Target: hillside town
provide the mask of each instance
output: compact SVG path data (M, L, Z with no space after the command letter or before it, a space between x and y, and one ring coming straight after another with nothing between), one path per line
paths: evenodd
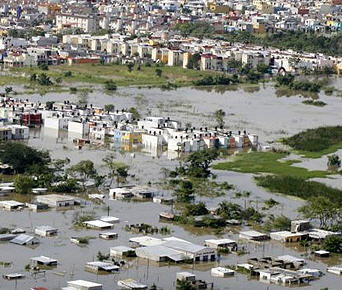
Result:
M341 63L340 57L323 53L289 49L282 49L248 44L225 40L225 35L236 33L259 34L283 32L320 32L324 34L338 33L342 27L340 18L342 3L336 0L326 1L254 1L183 1L141 2L117 1L4 1L2 6L0 40L1 59L6 67L38 66L44 64L52 65L86 63L96 63L143 64L151 62L159 62L168 66L179 66L185 68L197 68L204 71L234 72L233 61L242 62L242 65L251 65L254 69L259 64L265 65L275 72L281 69L291 72L301 69L311 70L335 67Z
M289 0L135 0L0 0L0 290L80 290L139 289L153 290L242 289L281 289L294 288L332 290L340 289L342 274L342 85L340 74L342 67L342 0L301 1Z

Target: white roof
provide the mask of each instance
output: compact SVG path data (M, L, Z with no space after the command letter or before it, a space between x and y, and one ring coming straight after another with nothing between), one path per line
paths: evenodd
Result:
M299 262L303 263L306 261L303 259L299 258L289 255L285 255L277 257L277 259L282 260L286 262Z
M209 239L204 241L207 243L211 243L216 245L225 244L236 243L236 241L229 239Z
M120 220L119 218L111 216L103 216L98 219L104 222L111 223L119 222Z
M229 273L233 273L236 271L227 268L221 267L215 267L217 268L213 268L210 270L216 272Z
M114 226L110 223L105 222L100 220L94 220L90 221L87 221L83 222L84 224L95 227L100 228L105 228Z
M115 251L119 252L134 251L134 249L126 246L118 246L114 247L112 247L109 249Z
M129 241L132 242L137 243L142 246L152 246L159 245L165 243L161 239L155 238L148 236L143 236L141 237L135 237L130 239Z
M34 229L41 231L56 231L59 229L55 228L54 228L48 225L41 225L43 226L38 226Z
M3 204L3 205L12 206L23 206L24 204L25 203L18 202L14 200L6 200L4 201L0 201L0 205Z
M319 250L315 251L315 253L320 254L330 254L330 252L328 251L322 250Z
M73 286L71 285L86 287L101 287L102 285L102 284L91 282L83 280L76 280L74 281L68 281L68 286Z
M49 263L58 262L56 261L58 260L54 259L44 256L38 256L40 257L35 257L31 258L31 260L36 261L43 263Z
M267 235L262 233L252 230L248 231L243 231L239 233L242 235L253 237L261 237Z
M93 261L95 262L90 262L86 263L87 265L101 268L108 271L114 270L118 270L120 267L115 265L111 263L109 263L98 261Z

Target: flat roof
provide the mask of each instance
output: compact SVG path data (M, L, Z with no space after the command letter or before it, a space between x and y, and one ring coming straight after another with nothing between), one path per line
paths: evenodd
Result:
M68 286L73 285L81 286L86 287L102 287L102 284L97 283L84 280L77 280L73 281L68 281Z
M113 227L113 224L99 220L94 220L90 221L86 221L82 223L84 224L95 227L102 228Z

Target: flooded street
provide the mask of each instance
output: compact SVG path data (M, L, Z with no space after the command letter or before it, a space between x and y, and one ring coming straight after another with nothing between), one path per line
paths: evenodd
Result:
M213 234L189 231L179 226L159 222L159 213L170 209L169 206L147 202L128 202L106 199L102 205L89 202L88 206L62 211L51 210L44 212L32 212L26 209L21 212L0 211L0 227L21 227L31 234L38 225L50 225L59 229L58 236L53 238L40 238L40 244L35 248L16 245L5 242L0 242L0 261L14 262L9 268L0 267L0 274L17 272L26 274L26 279L18 281L17 289L24 290L36 286L58 289L66 286L67 281L81 279L102 283L105 290L116 289L118 280L125 278L132 278L150 286L154 283L165 289L175 289L176 272L183 271L193 272L200 279L214 283L214 289L280 289L284 287L248 279L247 275L237 274L230 278L215 278L210 276L210 269L219 265L223 266L247 262L248 257L277 256L287 254L299 257L305 254L305 249L295 246L288 247L279 242L252 243L242 242L238 244L247 247L249 254L239 256L232 254L222 256L218 262L199 263L194 265L158 265L138 258L130 259L118 274L98 275L84 271L85 262L95 261L98 251L108 253L110 247L128 244L128 239L138 235L124 230L125 224L145 223L157 226L167 225L171 230L171 235L203 245L205 239L216 238ZM110 96L96 89L88 95L88 104L99 105L114 104L116 109L136 107L141 115L167 116L195 126L211 126L214 122L213 114L218 108L227 112L225 119L226 127L234 131L242 130L259 135L259 141L263 143L294 134L300 131L325 125L342 125L342 97L320 95L321 100L328 104L324 107L309 106L302 104L303 98L297 96L291 97L277 97L274 88L267 84L251 94L242 88L232 91L219 92L186 88L168 91L158 89L121 88ZM267 212L277 215L283 214L293 219L298 217L297 208L303 205L302 201L270 193L255 184L253 175L226 171L215 171L218 181L225 181L237 187L225 196L216 198L198 197L210 207L214 207L221 201L227 199L240 204L246 203L256 206L271 197L281 203ZM84 146L81 150L76 149L72 142L73 137L63 132L42 129L31 129L31 137L28 144L40 149L49 150L53 158L69 158L73 164L86 159L92 160L101 172L102 158L115 150L111 147ZM130 179L129 183L145 184L149 182L156 183L162 178L160 168L174 169L178 164L175 153L141 152L130 153L116 150L115 155L117 159L124 162L130 166L130 171L135 177ZM98 238L99 230L76 230L71 223L75 212L94 212L96 216L107 215L107 206L111 207L109 215L120 218L120 224L115 224L113 232L118 233L118 239L106 241ZM307 268L317 268L327 274L316 281L311 282L305 289L340 289L341 277L326 272L326 266L342 264L339 258L320 259L303 256L308 263ZM30 262L30 258L41 255L47 256L59 260L57 268L47 271L45 277L33 277L23 269ZM77 102L79 96L63 93L42 95L28 95L19 97L42 102L51 101L62 102L66 100ZM321 159L304 161L295 165L311 170L326 169L326 157ZM89 246L81 247L70 242L70 236L90 236ZM231 227L229 233L225 233L222 237L238 240L239 227ZM15 282L0 279L0 289L4 290L15 289ZM252 193L245 202L243 198L235 199L233 194L237 191L248 191ZM341 185L341 178L331 184L337 187ZM342 87L342 81L335 81L335 86Z

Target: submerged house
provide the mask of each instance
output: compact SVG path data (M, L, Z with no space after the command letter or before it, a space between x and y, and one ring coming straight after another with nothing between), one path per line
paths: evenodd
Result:
M246 231L240 232L239 237L241 239L245 239L253 241L262 241L270 239L268 238L270 237L266 234L261 233L253 230L248 230L250 231Z
M111 247L110 250L110 256L113 257L134 257L136 256L135 249L129 247L123 246L118 246L114 247Z
M67 287L61 289L64 290L102 290L102 284L97 283L83 280L76 280L74 281L68 281L67 283Z
M90 221L87 221L83 222L84 225L89 228L98 229L111 229L113 226L113 224L99 220L94 220Z
M14 210L18 210L24 207L26 205L23 203L12 200L7 200L5 201L0 201L0 208L11 211Z
M58 260L54 259L44 256L40 256L38 257L34 257L30 259L32 264L35 266L39 265L50 266L57 266L57 261Z
M282 231L278 232L274 232L270 233L270 237L271 239L287 243L295 242L299 242L300 241L308 238L310 236L306 233L299 232L293 233L292 233L288 231Z
M117 283L119 289L124 289L141 290L146 290L148 289L147 285L142 284L132 279L126 279L124 280L119 280Z
M90 262L86 263L85 268L87 270L92 272L96 272L96 273L101 271L106 272L114 272L119 271L120 267L111 263L107 262L95 261L94 262Z
M41 195L36 197L37 202L43 203L48 205L51 207L57 207L55 208L61 207L65 207L77 205L78 203L75 199L74 197L68 195L50 194L48 195Z
M216 260L217 256L217 250L211 248L199 245L180 239L174 237L159 239L148 237L139 237L130 239L130 241L138 242L139 246L136 250L137 256L143 258L159 262L167 261L182 262L188 260L192 260L197 262L202 261L211 261Z
M219 250L222 249L226 249L230 251L237 251L238 247L237 242L233 240L229 239L207 239L209 240L205 240L205 246L215 249Z
M12 243L20 245L32 245L39 244L39 239L35 237L29 235L23 234L21 234L19 235L10 241L10 243Z
M36 234L40 236L45 237L56 236L58 232L58 229L50 226L45 225L47 226L42 226L36 227L35 231L35 235Z

